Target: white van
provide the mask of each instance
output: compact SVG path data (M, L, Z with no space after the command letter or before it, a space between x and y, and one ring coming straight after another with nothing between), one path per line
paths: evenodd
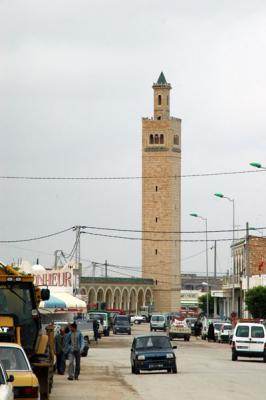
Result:
M167 318L167 316L163 314L154 314L151 316L150 325L150 331L162 330L165 331L167 330L168 323Z
M263 324L255 323L246 323L242 322L237 324L234 330L232 341L232 361L236 361L238 358L238 356L245 357L252 357L263 358L264 362L266 362L266 330Z

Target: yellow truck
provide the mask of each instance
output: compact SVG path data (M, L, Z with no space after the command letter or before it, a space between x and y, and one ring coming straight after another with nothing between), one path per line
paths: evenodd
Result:
M49 395L51 391L53 380L54 344L53 337L53 327L48 327L45 334L42 332L41 319L38 309L40 301L49 299L50 293L48 289L42 289L35 287L33 275L20 273L11 266L6 266L0 262L0 342L5 342L16 343L22 346L26 353L33 371L38 379L40 387L40 400L49 400Z

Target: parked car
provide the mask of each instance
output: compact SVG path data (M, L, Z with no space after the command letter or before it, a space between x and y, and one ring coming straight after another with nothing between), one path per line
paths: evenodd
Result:
M226 343L230 343L231 337L233 332L232 325L233 324L228 323L224 323L218 333L218 337L217 338L219 343L223 343L222 342Z
M213 325L214 325L214 329L215 341L218 341L218 336L220 331L221 331L223 324L222 322L214 322Z
M93 325L93 321L89 321L83 320L77 319L79 320L76 320L78 330L81 332L84 338L84 348L82 353L82 357L86 357L88 353L90 341L93 337L94 339Z
M154 314L151 316L150 325L150 331L162 330L165 331L167 330L168 324L167 316L163 314Z
M246 357L263 358L263 360L266 364L266 350L265 346L266 338L266 330L263 324L255 323L238 323L235 328L232 340L232 361L237 361L239 356Z
M131 349L131 369L133 374L139 374L141 370L147 371L156 370L167 370L168 373L172 372L177 374L176 357L173 349L176 349L176 345L172 347L169 337L165 335L153 335L138 336L134 338Z
M3 366L0 361L0 399L3 400L14 400L14 396L12 383L10 383L14 381L14 376L12 375L7 376L7 374Z
M37 378L33 372L27 357L22 347L16 344L12 343L0 343L0 360L10 379L12 374L14 378L13 384L14 394L14 399L31 399L38 400L40 394L39 383Z
M102 331L104 336L109 336L111 328L112 322L111 323L111 318L109 313L104 311L90 311L87 315L87 319L93 321L93 319L97 319L97 320L102 326Z
M136 324L140 324L144 322L146 322L146 317L141 315L134 315L130 317L130 322Z
M129 335L131 335L131 326L129 316L125 315L117 315L114 321L113 328L113 332L114 334L121 333L126 333Z

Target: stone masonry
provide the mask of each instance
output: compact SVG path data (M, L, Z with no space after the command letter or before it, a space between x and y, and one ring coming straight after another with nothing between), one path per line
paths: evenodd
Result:
M154 94L154 118L143 118L142 123L142 176L144 177L142 185L142 228L143 232L142 253L142 265L143 277L153 279L155 283L154 288L155 310L161 312L176 311L180 309L180 291L181 287L180 270L180 234L170 232L180 232L181 200L181 184L180 180L181 170L181 119L170 117L170 94L171 86L165 79L162 72L157 82L153 84Z

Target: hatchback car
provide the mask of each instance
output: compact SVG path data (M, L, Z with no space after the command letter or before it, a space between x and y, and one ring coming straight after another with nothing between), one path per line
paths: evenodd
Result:
M38 380L31 368L30 364L24 351L21 346L13 343L0 343L0 360L10 379L12 374L14 377L13 385L14 391L14 399L31 399L38 400L40 393Z
M11 374L8 379L8 377L6 372L1 363L0 361L0 399L3 400L14 400L13 387L11 383L14 379L14 378Z
M114 334L125 333L129 335L131 335L131 326L129 316L125 315L117 315L114 321L113 328L113 332Z
M147 371L156 370L167 370L170 374L170 372L177 373L176 358L175 354L173 349L176 349L176 345L172 347L169 337L165 335L155 335L151 334L153 335L138 336L134 338L131 349L131 369L133 374L139 374L141 370Z
M255 323L238 323L235 328L232 340L232 361L236 361L239 356L244 357L250 357L263 358L263 360L266 364L266 330L263 324Z

